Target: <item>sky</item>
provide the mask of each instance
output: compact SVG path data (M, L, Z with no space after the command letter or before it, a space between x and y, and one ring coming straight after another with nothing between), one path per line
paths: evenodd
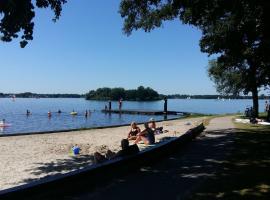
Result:
M10 43L0 43L0 92L9 93L29 92L42 93L76 93L81 94L100 87L123 87L127 89L133 89L141 85L152 88L163 94L216 94L214 86L207 75L208 55L200 52L199 41L201 34L199 30L193 27L184 25L178 20L167 22L160 28L147 33L141 30L133 32L131 36L127 36L122 32L123 20L118 12L120 0L70 0L64 5L61 18L56 23L52 22L53 14L51 10L47 9L37 10L35 20L34 39L23 50L19 46L19 40L15 40Z

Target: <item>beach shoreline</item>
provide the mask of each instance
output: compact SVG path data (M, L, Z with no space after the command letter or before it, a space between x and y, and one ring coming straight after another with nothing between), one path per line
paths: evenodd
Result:
M83 168L92 164L93 160L93 153L97 151L103 153L104 153L109 149L116 152L116 151L120 150L120 143L121 139L126 138L129 130L129 126L117 126L119 127L97 129L81 130L65 132L54 134L50 133L44 134L25 135L5 137L0 138L0 149L1 153L0 158L1 159L0 166L1 175L0 180L0 190L2 190L17 186L46 177L62 174ZM157 141L165 137L173 137L182 135L189 129L194 127L203 121L206 117L200 117L198 118L187 118L162 121L157 123L158 126L163 126L164 130L168 130L168 133L161 134L156 136ZM70 154L70 150L73 145L78 145L81 149L80 155L75 157ZM142 128L142 124L138 126Z

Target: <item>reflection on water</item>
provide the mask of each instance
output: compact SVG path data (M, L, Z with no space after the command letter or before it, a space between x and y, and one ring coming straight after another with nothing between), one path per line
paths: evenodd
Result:
M176 116L153 116L139 115L117 114L102 113L101 111L108 102L104 101L87 101L83 99L22 99L18 98L14 101L8 98L0 99L0 119L5 119L11 126L6 128L0 127L0 132L3 134L7 134L29 132L52 131L55 130L72 129L90 127L105 126L123 124L129 124L131 121L142 122L148 121L151 117L157 120L169 119ZM168 100L168 110L190 112L213 114L217 114L241 112L248 106L253 105L251 100L230 100L225 101L209 100L190 100ZM157 110L163 110L163 101L145 102L123 102L123 109ZM112 108L114 109L118 107L118 102L112 102ZM89 115L86 119L85 114L86 109L91 111ZM79 114L77 115L69 115L73 110ZM260 101L261 111L263 108L264 101ZM49 119L48 117L48 111L51 111L52 115ZM31 115L26 115L27 110L31 111ZM58 113L58 109L63 112Z

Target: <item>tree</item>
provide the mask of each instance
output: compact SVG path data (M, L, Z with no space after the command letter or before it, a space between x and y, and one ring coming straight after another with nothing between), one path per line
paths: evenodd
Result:
M49 8L53 11L55 15L52 21L56 21L60 17L62 9L62 5L68 1L66 0L0 0L0 15L1 19L0 26L0 36L1 40L5 42L11 42L14 38L18 38L21 32L21 40L20 45L23 49L27 45L28 41L33 39L33 34L34 24L33 19L35 15L35 8ZM33 5L35 1L35 6Z
M270 17L270 2L260 0L256 1L248 0L191 0L144 0L140 1L136 0L122 0L120 6L120 13L124 20L124 25L123 30L127 35L131 34L133 30L142 29L148 32L155 28L160 27L164 21L179 18L183 23L195 26L202 31L202 36L200 40L201 51L217 57L216 61L218 68L226 73L226 76L222 77L222 83L235 81L233 74L244 73L233 86L241 85L240 89L252 92L253 100L253 106L255 110L255 114L258 115L258 88L269 84L270 76L270 57L267 52L270 52L270 24L267 22Z

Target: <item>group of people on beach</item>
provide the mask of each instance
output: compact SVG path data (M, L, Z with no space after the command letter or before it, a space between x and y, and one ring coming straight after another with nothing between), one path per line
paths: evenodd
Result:
M114 158L126 156L135 154L139 152L139 148L138 148L137 144L142 141L145 145L151 145L155 143L155 135L161 133L163 129L163 127L156 128L156 121L152 118L148 122L144 123L144 129L142 132L136 122L132 122L131 124L130 131L129 131L126 139L122 139L121 142L121 148L122 148L119 152L115 153L109 150L107 152L105 155L100 154L102 153L96 152L94 153L94 157L95 163L100 163ZM130 145L130 141L134 140L134 145Z

